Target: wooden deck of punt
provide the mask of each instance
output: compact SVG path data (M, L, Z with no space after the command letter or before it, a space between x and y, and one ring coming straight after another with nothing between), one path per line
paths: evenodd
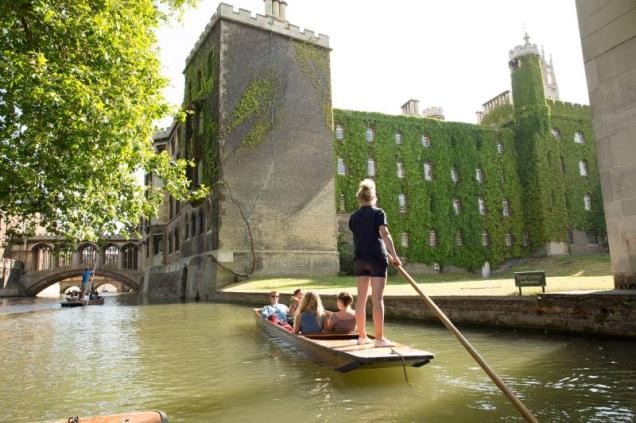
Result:
M421 367L434 358L434 354L430 352L411 348L405 345L397 344L391 347L376 347L372 344L357 345L358 334L325 334L297 335L266 319L261 318L260 309L254 309L256 324L266 333L291 345L304 352L316 362L341 372L345 372L356 369L381 368L403 366Z
M47 423L125 423L168 423L168 417L161 411L143 411L139 412L134 412L122 414L84 417L76 416L61 420L57 420Z

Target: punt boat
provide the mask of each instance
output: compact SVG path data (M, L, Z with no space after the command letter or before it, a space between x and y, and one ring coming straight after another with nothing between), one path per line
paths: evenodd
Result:
M83 417L77 416L70 417L66 419L53 421L47 423L124 423L122 422L131 423L168 423L168 417L161 411L140 411L138 412L134 412L121 414Z
M94 299L88 299L68 298L64 301L60 302L62 307L76 307L92 305L103 305L105 300L103 296L99 296Z
M411 348L397 343L391 347L376 347L372 344L357 345L358 334L338 334L334 333L310 334L294 334L279 325L261 317L260 309L253 309L257 327L275 339L290 345L306 354L315 362L341 372L346 372L356 369L381 368L403 366L421 367L434 358L434 354L430 352Z

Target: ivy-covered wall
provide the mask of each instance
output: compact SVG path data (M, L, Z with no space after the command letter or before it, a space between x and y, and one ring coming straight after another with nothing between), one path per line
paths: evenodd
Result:
M355 195L359 181L368 176L367 167L369 158L375 162L375 178L378 188L379 207L385 210L398 253L413 262L457 266L473 270L480 268L486 260L495 266L508 258L524 256L529 252L524 246L524 221L521 186L517 172L517 160L513 134L510 130L484 127L470 124L446 122L430 119L340 110L333 110L337 134L343 133L342 139L334 138L335 160L343 159L346 173L336 177L336 197L341 212L350 213L358 207ZM399 210L398 196L401 192L406 197L406 209L404 213ZM432 170L432 181L424 178L424 163L430 163ZM480 216L478 198L484 199L486 214ZM436 231L437 245L429 245L430 231ZM370 142L366 140L367 127L374 131L374 139ZM453 198L460 201L460 213L456 214L453 207ZM503 216L503 200L508 200L509 216ZM458 182L453 182L450 172L453 167L457 170ZM484 182L480 183L475 179L478 167L482 173ZM403 163L404 177L398 177L398 162ZM486 231L490 245L483 246L482 235ZM402 233L408 235L408 246L402 246ZM422 136L427 136L431 146L423 146ZM506 234L510 234L512 246L506 246ZM457 236L461 233L462 245L457 245ZM400 134L401 143L396 143L396 134Z
M564 181L568 228L594 233L604 238L606 237L606 228L596 153L596 147L592 129L591 113L589 107L570 103L547 100L551 113L551 123L553 131L552 142L558 146L559 158L562 162L562 171L560 177ZM587 193L591 198L591 210L585 210L584 198ZM583 162L588 176L581 175L580 162ZM575 140L575 135L578 131L581 135L579 144Z

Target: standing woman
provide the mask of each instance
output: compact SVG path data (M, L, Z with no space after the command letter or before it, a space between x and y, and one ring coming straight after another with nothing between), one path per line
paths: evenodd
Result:
M375 333L375 347L393 346L391 342L384 337L384 309L383 294L386 283L388 262L396 266L402 265L395 251L394 243L388 230L388 225L384 211L375 207L377 200L375 182L369 179L364 179L360 184L357 193L360 208L352 214L349 220L349 227L353 234L354 246L354 265L357 285L356 318L359 335L358 344L366 344L371 342L366 333L366 303L368 295L369 285L372 289L373 318Z

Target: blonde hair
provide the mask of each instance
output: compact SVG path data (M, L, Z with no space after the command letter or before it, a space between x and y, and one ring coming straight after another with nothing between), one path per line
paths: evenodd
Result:
M318 293L311 291L306 292L297 309L295 314L298 316L300 315L305 311L314 311L319 322L322 318L324 316L325 312L321 299Z
M357 191L356 195L359 201L364 204L370 204L374 205L377 201L376 192L376 186L374 181L367 178L360 182L358 191Z

